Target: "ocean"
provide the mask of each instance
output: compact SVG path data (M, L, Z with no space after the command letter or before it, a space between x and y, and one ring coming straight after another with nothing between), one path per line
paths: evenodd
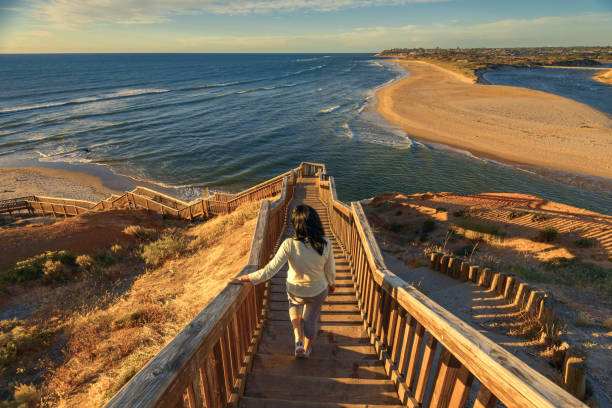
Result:
M375 91L410 74L396 63L376 58L369 54L65 54L61 55L0 55L0 166L34 164L77 169L80 164L101 165L115 173L165 186L178 196L187 199L198 197L205 187L226 191L236 191L267 179L296 166L302 161L323 162L335 177L339 198L348 201L370 197L384 191L411 193L450 191L461 193L496 192L521 192L605 213L612 214L612 192L581 188L509 166L473 157L460 151L441 150L410 139L402 130L386 122L374 111ZM608 97L589 91L592 105L600 110ZM593 81L578 72L575 86L590 86ZM487 77L492 83L497 81L490 73ZM505 85L513 81L504 76Z

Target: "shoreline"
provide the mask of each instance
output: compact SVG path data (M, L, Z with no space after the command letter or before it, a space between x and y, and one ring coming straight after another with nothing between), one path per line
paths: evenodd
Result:
M83 200L95 202L108 198L112 194L121 193L104 185L101 178L88 173L56 168L37 166L26 166L24 167L0 167L0 199L7 199L33 195L47 196Z
M126 191L130 191L139 186L146 187L165 194L185 200L190 201L181 191L181 187L168 187L155 182L142 179L133 176L116 173L106 165L93 163L45 162L32 159L21 161L0 163L0 200L30 195L43 195L74 199L82 199L96 202L102 199L106 199L111 194L122 194Z
M505 164L526 168L548 177L555 173L554 179L567 183L568 178L580 179L579 185L592 184L608 190L612 188L612 120L609 115L575 101L555 95L523 88L477 84L470 78L448 70L430 63L397 59L412 75L378 91L376 111L387 120L403 129L412 139L444 145L465 151L479 158L490 159Z
M612 68L600 73L596 73L596 74L592 76L592 79L601 83L612 85Z

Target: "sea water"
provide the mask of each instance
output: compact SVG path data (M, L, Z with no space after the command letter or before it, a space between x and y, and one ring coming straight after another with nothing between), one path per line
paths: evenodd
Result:
M94 163L106 166L114 172L172 187L177 195L187 199L197 196L206 187L235 192L295 167L302 161L323 162L335 178L340 199L348 201L364 198L389 190L411 193L450 191L461 193L498 192L520 192L612 214L612 192L579 188L522 170L456 152L444 151L416 141L375 113L375 91L409 74L396 63L364 54L80 54L76 55L0 55L0 166L34 162L54 166L66 163Z

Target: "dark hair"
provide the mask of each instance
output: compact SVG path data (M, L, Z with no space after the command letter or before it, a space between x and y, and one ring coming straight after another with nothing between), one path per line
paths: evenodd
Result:
M291 215L291 221L293 225L295 234L294 238L299 241L305 243L310 243L319 255L323 255L323 251L327 243L324 239L324 232L322 224L318 214L313 208L307 205L297 205L294 209Z

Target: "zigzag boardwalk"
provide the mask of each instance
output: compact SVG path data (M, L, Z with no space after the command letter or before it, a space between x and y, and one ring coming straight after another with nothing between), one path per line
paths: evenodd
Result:
M332 241L337 271L337 288L334 294L329 295L322 309L319 336L313 347L311 359L295 359L293 355L294 349L294 336L288 316L288 305L285 286L287 265L272 279L268 316L263 336L254 360L253 370L248 377L244 395L240 401L240 407L246 408L257 407L350 407L401 406L394 385L388 378L364 330L361 316L358 308L349 265L331 232L326 208L319 199L314 179L305 178L297 184L291 208L302 203L307 204L316 209L324 225L326 236ZM293 235L290 225L284 230L283 239Z

